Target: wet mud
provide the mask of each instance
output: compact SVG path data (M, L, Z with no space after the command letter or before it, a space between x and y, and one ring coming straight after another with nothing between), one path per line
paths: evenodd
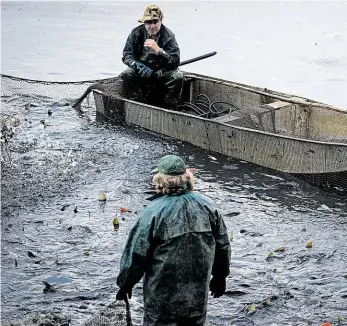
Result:
M325 321L336 322L347 315L346 256L347 196L343 193L319 189L293 177L238 160L207 152L187 144L130 126L112 126L96 122L92 113L82 115L71 108L47 99L21 97L9 101L2 98L2 103L9 114L16 114L21 121L10 144L11 160L2 160L2 280L2 320L7 322L30 317L32 313L56 314L62 318L62 325L71 318L71 325L82 325L114 300L117 289L115 282L121 254L129 231L154 190L150 179L160 157L171 152L182 155L190 167L196 168L196 189L215 200L223 213L232 243L231 273L227 280L227 292L219 299L209 298L208 317L211 325L319 325ZM133 324L142 325L142 287L140 282L134 289L130 304ZM115 216L119 221L119 228L115 230L113 223ZM98 201L101 191L106 195L106 201ZM27 102L34 104L28 108Z

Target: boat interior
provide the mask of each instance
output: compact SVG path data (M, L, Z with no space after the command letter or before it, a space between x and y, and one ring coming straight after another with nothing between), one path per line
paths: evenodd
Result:
M193 74L185 73L185 78L181 100L178 106L178 110L230 125L239 126L292 137L328 142L347 143L347 110L345 110L307 99L266 89Z

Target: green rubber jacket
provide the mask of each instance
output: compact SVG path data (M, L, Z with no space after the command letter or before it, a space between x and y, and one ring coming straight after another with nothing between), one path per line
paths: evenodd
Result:
M213 202L207 196L194 192L186 192L179 195L166 195L151 202L144 210L130 233L121 259L119 275L116 282L121 289L130 290L144 276L143 284L144 306L144 320L151 324L155 325L165 321L185 317L197 317L206 315L209 286L211 274L215 277L225 278L229 275L230 253L230 244L227 230L221 214Z

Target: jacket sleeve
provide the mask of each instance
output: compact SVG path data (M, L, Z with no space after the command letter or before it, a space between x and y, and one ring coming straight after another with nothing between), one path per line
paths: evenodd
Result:
M159 52L160 57L161 55L162 61L162 68L163 68L167 70L173 70L178 68L180 61L180 51L176 40L174 35L170 37L170 38L163 46L163 48L164 52Z
M217 209L215 212L216 217L216 221L213 232L216 244L215 255L212 271L212 276L219 278L225 278L229 275L230 271L230 261L231 251L229 239L227 229L223 219L219 211Z
M123 50L123 55L122 59L123 63L130 67L133 62L136 61L135 54L135 36L133 30L128 37Z
M120 271L117 280L117 285L124 290L131 290L135 284L139 282L146 271L150 261L152 253L152 240L154 219L150 218L149 214L144 211L139 218L137 222L130 232L125 248L123 252L120 264Z

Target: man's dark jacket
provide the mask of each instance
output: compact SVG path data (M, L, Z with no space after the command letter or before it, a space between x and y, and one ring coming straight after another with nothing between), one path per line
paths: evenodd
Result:
M180 52L174 33L169 29L162 24L157 41L158 46L163 49L166 53L159 53L156 58L155 62L151 64L151 68L155 70L164 69L168 71L177 69L179 65L180 61ZM135 61L141 61L140 58L144 45L145 40L147 39L147 33L144 24L142 24L132 30L126 42L123 52L123 57L122 59L123 63L129 66ZM143 62L144 64L148 64L147 62Z

